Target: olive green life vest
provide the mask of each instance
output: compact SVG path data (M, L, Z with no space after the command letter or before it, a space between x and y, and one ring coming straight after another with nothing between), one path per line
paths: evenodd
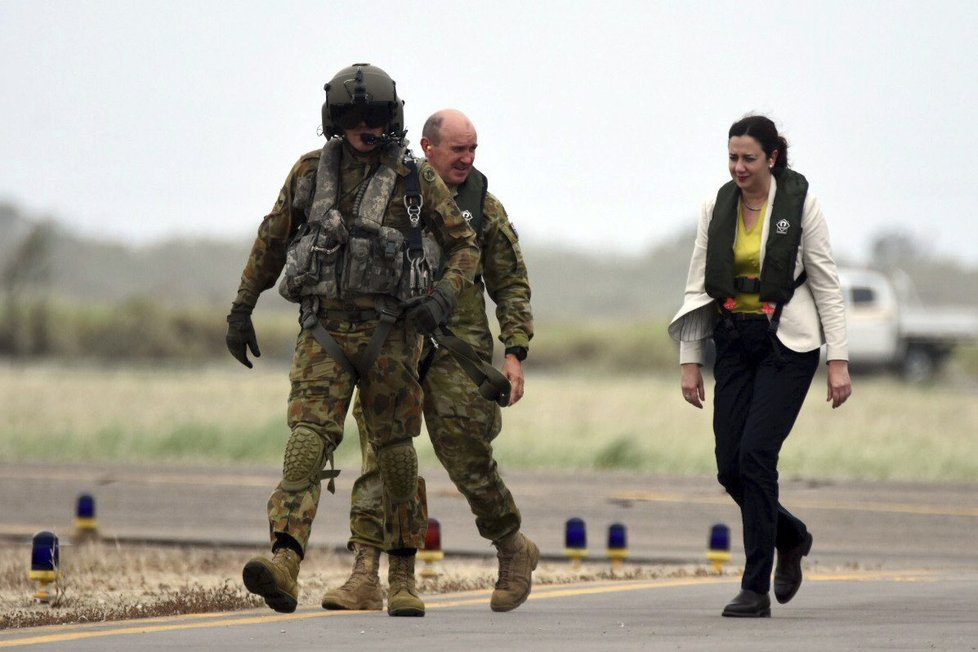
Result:
M801 224L808 183L804 176L787 168L776 173L777 188L769 219L769 229L760 279L760 301L784 305L790 300L796 287L794 269L802 232ZM709 227L706 262L705 287L707 294L722 303L737 294L735 287L734 240L737 229L738 204L741 193L735 182L730 181L720 188Z
M488 181L486 176L473 167L470 172L465 182L458 186L455 199L456 203L471 227L476 233L477 237L481 240L485 224L484 213L484 205L488 190Z

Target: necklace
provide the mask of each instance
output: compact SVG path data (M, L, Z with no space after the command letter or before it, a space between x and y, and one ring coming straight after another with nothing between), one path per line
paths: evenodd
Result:
M763 207L763 203L761 207L756 208L749 206L743 198L741 200L743 207L751 211L756 211L754 212L760 211Z

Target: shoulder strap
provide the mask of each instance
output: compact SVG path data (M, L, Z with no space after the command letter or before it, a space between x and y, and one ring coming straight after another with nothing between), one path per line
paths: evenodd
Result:
M321 153L315 177L315 181L311 204L307 217L312 222L323 220L331 208L335 207L338 200L340 177L339 170L342 151L342 140L338 138L328 140Z
M410 226L406 240L406 251L409 278L408 285L412 296L419 296L430 289L432 281L432 270L425 255L421 218L421 210L423 206L423 196L421 190L418 165L410 149L405 149L404 162L408 169L408 173L405 179L405 185L404 204L408 214Z
M485 227L484 207L488 191L488 180L486 176L473 167L464 183L457 187L456 202L463 215L467 214L467 221L481 240Z
M487 400L493 401L505 408L509 403L511 392L511 385L509 381L503 374L480 358L472 346L452 333L446 326L442 325L432 336L436 343L451 353L456 359L461 367L477 386L480 395Z
M708 229L708 235L705 277L705 289L708 295L721 302L727 298L735 296L734 280L735 276L735 265L733 249L737 223L737 204L741 193L735 182L729 181L719 189Z
M784 169L776 173L777 189L770 211L769 228L764 263L761 270L760 285L760 300L781 304L789 302L796 288L794 274L797 252L801 242L803 213L808 187L807 179L802 175L790 169Z

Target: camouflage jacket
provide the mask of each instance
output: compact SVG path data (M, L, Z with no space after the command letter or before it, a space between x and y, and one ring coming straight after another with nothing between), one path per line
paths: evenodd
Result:
M474 285L460 295L457 307L450 318L449 327L454 333L468 342L489 358L492 350L492 337L486 311L485 295L486 291L496 306L496 316L500 329L499 339L505 347L517 346L527 348L533 335L533 323L530 302L531 294L527 270L516 233L503 206L495 196L488 192L483 209L483 228L478 236L481 255ZM453 187L453 196L457 193Z
M322 149L304 154L292 168L270 213L264 217L243 272L235 302L254 306L262 292L274 286L284 267L288 245L299 227L306 219L307 202L302 199L310 193L298 193L300 201L296 201L299 186L313 187ZM462 216L454 201L452 193L429 165L425 162L420 165L420 182L424 203L421 214L422 220L441 248L445 262L440 283L448 284L457 297L470 286L478 264L479 251L474 233ZM391 150L375 153L367 160L356 158L345 145L340 168L341 192L338 208L351 222L355 199L360 188L377 169L381 161L395 170L399 177L384 220L385 225L407 232L410 226L403 200L408 169ZM373 297L363 296L353 301L353 306L360 308L373 308ZM348 308L352 306L323 304L327 307Z

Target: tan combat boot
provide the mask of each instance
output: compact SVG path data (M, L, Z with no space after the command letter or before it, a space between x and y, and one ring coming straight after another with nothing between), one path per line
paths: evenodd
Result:
M415 588L415 555L407 556L388 555L389 568L388 581L389 585L388 598L388 615L393 616L425 616L425 607Z
M532 572L539 562L539 550L535 543L519 531L502 539L496 543L499 566L499 575L489 604L493 611L501 612L513 610L525 602L530 592L532 583Z
M327 591L322 600L322 608L332 610L381 610L383 606L383 596L378 573L380 550L372 546L361 544L354 544L355 560L352 572L345 584L338 588Z
M296 611L298 592L297 578L301 559L296 551L286 548L279 548L271 560L263 557L256 557L247 562L243 570L243 580L246 588L249 592L262 596L269 607L278 612L289 613Z

